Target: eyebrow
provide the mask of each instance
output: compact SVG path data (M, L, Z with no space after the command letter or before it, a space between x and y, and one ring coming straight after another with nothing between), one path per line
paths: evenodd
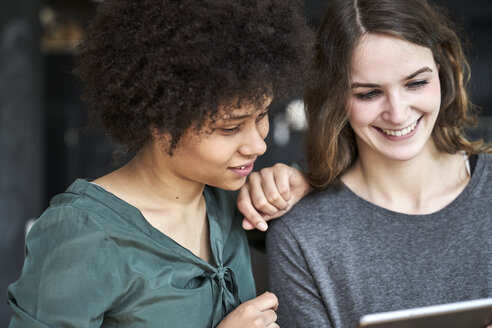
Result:
M434 72L428 67L424 67L420 69L414 73L405 78L405 80L407 80L411 79L420 74L424 72Z
M224 121L229 121L240 120L251 117L251 114L245 114L243 115L228 115L224 117L223 118Z
M249 114L240 115L228 114L225 116L223 118L224 121L233 121L245 119L250 117L254 114L250 113L247 113ZM264 113L268 112L269 108L269 106L262 110L258 110L254 112L261 111L259 112Z
M415 77L424 72L434 72L428 67L424 67L404 78L404 80L409 80ZM351 86L351 88L365 87L370 88L378 87L380 85L375 84L365 83L353 83Z

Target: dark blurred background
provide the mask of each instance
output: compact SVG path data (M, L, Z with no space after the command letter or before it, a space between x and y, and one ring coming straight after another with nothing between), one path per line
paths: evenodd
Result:
M0 257L3 263L0 267L0 292L2 296L0 304L0 327L7 327L11 312L5 302L7 286L19 276L24 257L24 238L29 225L47 208L51 196L64 191L77 177L96 178L115 168L112 159L113 144L103 135L83 132L86 121L85 105L79 100L81 86L71 73L74 64L72 55L75 47L83 38L88 19L93 13L96 2L92 0L1 0L0 7ZM463 33L470 41L467 51L472 69L471 95L474 102L482 108L479 126L469 132L474 136L492 141L492 27L492 0L439 0L463 28ZM302 101L294 94L290 102L278 105L277 113L271 117L271 131L267 139L270 148L259 162L258 169L279 162L290 163L294 162L303 163L302 140ZM249 235L252 246L252 258L258 293L267 289L266 266L264 254L264 234L252 231ZM312 25L316 26L327 0L304 0L306 13Z

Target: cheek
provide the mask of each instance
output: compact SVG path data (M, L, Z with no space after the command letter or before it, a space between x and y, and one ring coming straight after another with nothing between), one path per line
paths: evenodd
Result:
M422 111L430 114L434 112L439 111L441 103L441 89L439 79L438 79L429 84L415 99L415 107Z
M203 139L199 142L195 143L191 148L190 146L187 153L188 155L187 160L193 164L200 163L204 164L209 163L214 163L221 162L220 156L222 155L222 152L218 152L217 149L226 149L227 145L217 140L212 136Z
M439 79L437 79L437 83L432 84L430 89L429 87L428 95L429 109L432 111L439 110L441 105L441 89L439 81Z
M376 103L372 102L365 102L354 100L349 108L349 121L351 125L354 130L370 125L378 116Z
M266 117L260 121L257 126L258 131L260 135L263 139L265 139L269 132L269 121L268 117Z

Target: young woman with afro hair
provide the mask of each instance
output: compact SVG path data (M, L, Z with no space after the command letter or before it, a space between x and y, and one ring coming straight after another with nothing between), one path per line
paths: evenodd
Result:
M266 151L265 138L269 130L268 111L271 102L293 94L304 71L312 37L296 0L179 0L105 0L100 3L87 35L77 54L76 73L85 83L84 99L89 103L90 119L134 157L129 162L109 174L94 180L77 179L65 192L53 198L50 206L35 223L27 237L27 254L21 277L9 287L7 299L14 313L9 327L120 327L144 328L156 327L275 327L277 302L275 295L268 292L256 298L247 241L236 205L237 191L244 184L256 159ZM284 165L277 165L259 192L262 197L288 205L299 198L306 188L299 172ZM243 222L244 227L266 229L266 223L261 218Z

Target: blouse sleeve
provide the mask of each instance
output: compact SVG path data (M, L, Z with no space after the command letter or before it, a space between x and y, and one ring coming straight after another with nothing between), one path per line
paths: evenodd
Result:
M267 235L267 254L269 273L269 281L271 289L279 299L279 306L277 311L278 317L277 323L282 327L332 327L330 322L328 313L323 303L315 281L309 270L301 249L298 244L295 237L287 225L281 219L272 223Z
M121 281L116 243L105 232L89 214L71 207L48 209L32 228L26 242L26 258L20 279L8 287L8 301L13 311L13 315L9 327L14 328L46 327L85 328L101 326L105 313L113 308L118 298L119 285Z

